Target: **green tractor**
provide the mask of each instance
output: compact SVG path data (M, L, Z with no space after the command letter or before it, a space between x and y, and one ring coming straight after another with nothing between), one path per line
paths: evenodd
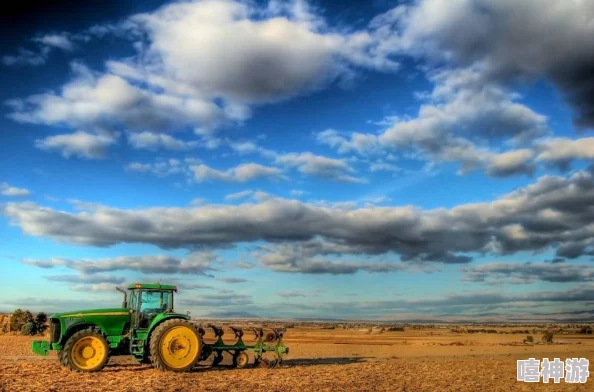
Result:
M206 360L213 354L213 366L222 362L224 351L233 356L233 366L240 368L245 367L249 361L248 351L252 351L255 358L254 365L276 366L289 351L283 342L284 329L274 329L266 335L261 328L253 328L256 338L256 344L251 346L244 344L242 339L243 329L232 327L236 340L233 344L228 344L223 341L223 328L209 324L217 338L215 343L207 344L203 339L205 332L203 328L191 322L189 315L174 312L173 297L178 287L170 285L155 284L131 284L126 291L120 288L115 288L124 294L124 299L121 308L95 309L54 314L50 316L50 326L49 341L34 341L30 347L35 354L46 356L50 350L56 350L61 363L70 370L82 372L99 372L106 364L110 356L123 355L132 355L141 363L151 363L155 368L166 371L182 372L190 370L201 361ZM271 361L262 358L265 352L274 352L275 359Z

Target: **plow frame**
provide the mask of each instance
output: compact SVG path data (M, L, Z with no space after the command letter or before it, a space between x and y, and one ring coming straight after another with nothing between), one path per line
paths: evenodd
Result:
M272 331L265 336L262 328L251 328L257 339L256 344L252 345L246 345L243 340L243 331L238 328L231 327L235 334L237 340L232 344L225 343L222 337L224 335L222 328L212 325L208 325L207 328L211 328L215 333L217 340L212 344L203 343L203 347L208 347L208 355L202 358L207 359L212 352L216 356L213 362L213 366L218 365L222 359L222 353L226 352L236 357L240 352L249 351L254 354L256 367L263 359L263 354L269 352L273 352L276 357L274 363L265 361L267 365L273 367L281 363L284 355L289 354L289 348L284 344L283 339L286 330L282 328L273 328Z

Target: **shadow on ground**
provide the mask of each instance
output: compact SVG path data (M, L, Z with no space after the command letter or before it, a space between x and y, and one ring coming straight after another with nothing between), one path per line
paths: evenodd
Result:
M281 368L290 367L303 367L321 365L342 365L366 362L366 357L330 357L328 358L306 358L288 359L284 360L280 366ZM143 371L152 369L152 366L148 365L143 365L136 363L121 363L109 363L104 370L108 372L137 371ZM217 371L233 369L233 367L225 364L214 367L205 364L200 364L190 372ZM250 368L253 366L249 366L246 368Z
M291 359L283 360L282 365L283 367L288 366L288 367L301 366L329 365L336 364L351 364L365 362L367 358L363 357L330 357L328 358L315 358Z

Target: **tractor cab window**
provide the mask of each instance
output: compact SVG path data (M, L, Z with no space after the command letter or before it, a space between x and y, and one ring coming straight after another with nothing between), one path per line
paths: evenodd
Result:
M140 306L140 319L139 325L142 329L148 327L153 318L158 314L163 313L169 310L170 312L173 308L173 297L172 292L166 291L140 291L140 297L141 301Z

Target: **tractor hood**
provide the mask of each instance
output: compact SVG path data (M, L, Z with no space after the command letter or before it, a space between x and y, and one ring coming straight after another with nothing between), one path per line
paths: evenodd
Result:
M103 308L101 309L89 309L72 311L52 314L49 318L73 318L78 317L101 316L122 316L127 315L131 312L126 308Z

